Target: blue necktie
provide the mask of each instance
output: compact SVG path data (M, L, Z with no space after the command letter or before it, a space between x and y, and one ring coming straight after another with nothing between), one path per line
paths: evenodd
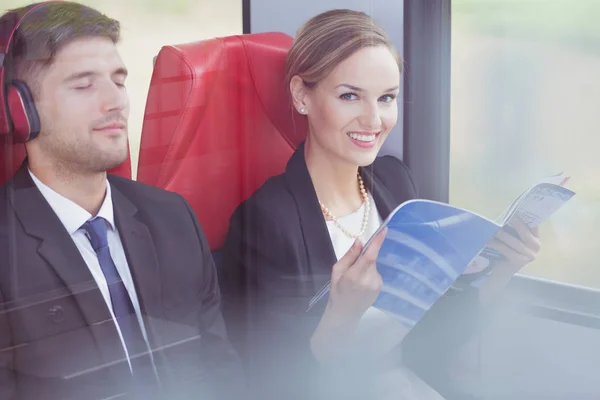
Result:
M107 222L102 216L86 222L82 227L87 233L92 246L97 255L100 266L108 285L113 312L118 324L129 355L134 376L148 382L148 377L153 382L153 375L150 371L151 367L149 358L144 356L136 359L131 358L137 354L149 351L146 343L130 297L111 257L107 239Z

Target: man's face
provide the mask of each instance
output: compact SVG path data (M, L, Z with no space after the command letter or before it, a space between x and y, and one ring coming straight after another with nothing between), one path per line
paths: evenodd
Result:
M109 38L94 37L77 39L67 44L56 54L52 64L44 70L39 78L35 99L35 104L40 115L41 129L40 135L27 145L30 160L35 162L40 161L50 167L59 166L73 171L90 172L101 172L116 167L127 159L128 153L127 121L129 113L129 99L124 85L127 72L113 42Z

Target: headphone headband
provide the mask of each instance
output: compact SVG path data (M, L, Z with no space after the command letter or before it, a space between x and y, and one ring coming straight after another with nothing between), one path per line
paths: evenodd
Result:
M16 32L23 22L27 17L29 15L35 11L49 4L55 3L59 3L60 1L55 0L53 1L49 1L41 2L32 7L23 14L17 21L12 29L4 47L3 54L8 54L12 40Z
M7 98L7 89L10 82L7 82L6 73L7 67L6 63L10 53L13 39L18 29L26 18L35 11L49 4L61 2L56 0L54 1L47 1L39 3L29 9L20 17L19 17L12 28L8 27L9 34L5 43L0 31L0 46L3 45L0 54L0 136L13 133L14 128Z

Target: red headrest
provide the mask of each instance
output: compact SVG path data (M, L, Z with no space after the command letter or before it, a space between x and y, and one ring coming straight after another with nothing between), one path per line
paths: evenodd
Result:
M192 206L207 236L211 249L215 250L221 247L228 228L229 220L236 207L247 198L270 177L282 173L289 158L298 144L304 139L307 129L305 118L296 113L291 106L284 81L284 67L285 57L292 43L292 38L282 33L262 33L234 36L162 48L156 60L149 91L140 147L138 171L138 181L180 193Z
M10 143L8 138L5 142L0 142L0 155L1 159L0 164L0 185L8 181L18 169L23 162L26 156L25 147L24 143ZM125 162L108 172L117 175L131 179L131 173L132 175L130 158L128 158Z

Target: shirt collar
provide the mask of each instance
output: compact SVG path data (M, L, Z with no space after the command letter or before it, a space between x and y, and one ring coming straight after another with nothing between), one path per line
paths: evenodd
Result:
M74 202L64 197L40 181L28 168L29 174L37 187L58 217L70 235L74 234L86 222L94 217L90 213ZM103 202L96 216L104 218L109 224L110 229L115 230L113 206L110 185L107 179L106 186L106 194Z

